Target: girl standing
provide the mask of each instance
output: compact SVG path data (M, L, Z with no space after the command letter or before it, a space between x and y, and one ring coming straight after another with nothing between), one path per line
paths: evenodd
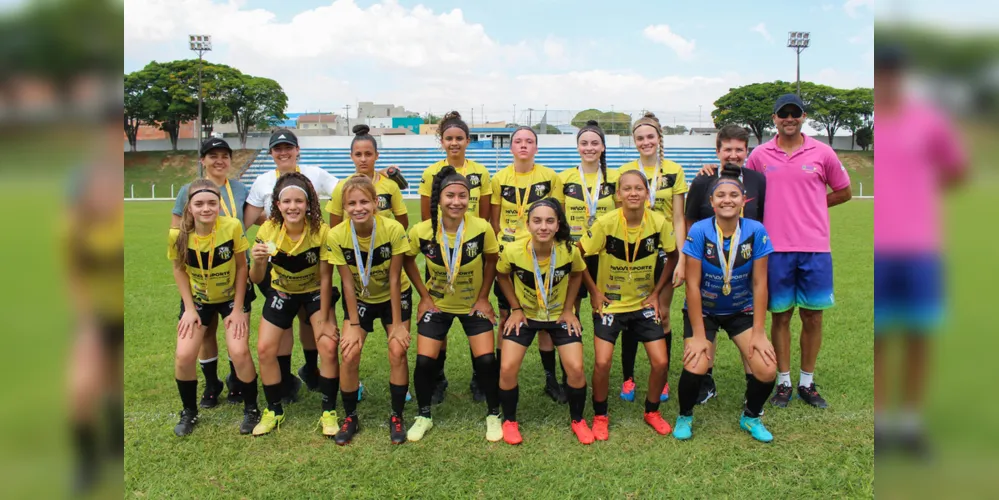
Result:
M351 143L351 159L355 165L356 173L350 176L348 180L356 176L364 176L370 179L377 191L376 209L381 212L394 214L396 221L400 223L404 229L408 227L408 211L403 201L399 185L386 176L376 171L375 166L378 157L377 144L373 136L369 135L370 128L366 125L361 124L353 127L354 137ZM343 183L338 183L325 207L330 216L330 227L335 227L343 221L345 203L343 197Z

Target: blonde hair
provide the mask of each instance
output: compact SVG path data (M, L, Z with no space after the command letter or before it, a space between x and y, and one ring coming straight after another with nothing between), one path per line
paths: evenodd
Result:
M184 206L178 231L178 236L175 243L176 253L174 264L176 268L183 269L186 263L189 240L189 236L195 229L195 222L193 214L189 210L190 202L196 192L207 189L215 193L221 201L221 196L218 188L215 183L210 180L205 178L194 180L188 187L188 199Z
M370 178L364 175L355 175L344 181L341 196L341 200L344 207L346 203L349 193L355 190L362 190L375 205L374 209L377 213L378 205L377 191L374 184Z
M661 168L662 163L665 161L664 146L664 142L661 124L655 114L650 111L646 111L643 116L635 121L632 127L633 136L638 127L645 125L653 127L658 135L659 141L658 149L660 162L658 168ZM658 190L658 186L652 186L651 189Z

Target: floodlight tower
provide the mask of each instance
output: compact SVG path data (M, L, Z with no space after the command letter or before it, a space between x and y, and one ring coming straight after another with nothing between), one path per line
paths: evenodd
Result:
M198 73L198 112L197 125L198 131L196 148L200 148L203 141L202 107L203 103L202 80L202 62L204 52L211 51L212 49L211 35L189 35L190 50L197 52L199 56ZM199 177L203 177L203 165L198 161L198 173Z
M797 93L800 98L800 55L802 51L809 47L810 41L809 37L810 33L808 32L803 32L791 31L788 36L787 47L795 49L797 59L796 82Z

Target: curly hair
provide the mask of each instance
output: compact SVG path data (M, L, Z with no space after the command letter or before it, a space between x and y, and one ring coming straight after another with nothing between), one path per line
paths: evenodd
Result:
M574 244L571 234L571 230L561 204L552 198L545 198L533 203L529 208L527 212L527 218L530 219L530 214L536 209L542 207L549 207L555 212L557 221L559 226L554 235L555 242L564 242L570 253Z
M181 269L185 266L189 241L189 235L195 231L195 222L194 217L189 209L190 202L194 195L201 191L207 190L216 194L221 202L221 196L219 189L213 181L205 178L194 180L188 187L188 199L184 206L180 225L178 229L179 233L175 243L176 253L176 257L174 261L174 265L177 269Z
M311 231L318 232L323 221L318 196L311 182L305 175L298 172L290 172L283 175L278 179L272 192L270 215L269 219L279 226L283 225L284 221L283 216L279 209L280 194L283 189L289 186L295 186L304 190L307 196L308 208L306 215L307 222Z
M430 217L432 233L436 238L439 221L438 211L441 192L445 186L455 183L462 184L470 193L471 187L466 177L458 173L455 168L449 165L444 165L441 169L433 178L430 199Z

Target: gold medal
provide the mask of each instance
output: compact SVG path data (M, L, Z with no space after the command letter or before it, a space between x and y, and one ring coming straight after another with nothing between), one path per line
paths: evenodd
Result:
M723 295L727 296L730 295L731 291L731 287L730 283L726 282L723 284L722 291Z
M267 241L266 244L267 250L269 255L273 256L276 255L277 251L277 247L274 241Z
M370 293L367 287L362 287L361 292L361 297L364 298L368 298L370 295Z
M592 227L594 224L596 220L596 215L590 215L587 222L587 227Z

